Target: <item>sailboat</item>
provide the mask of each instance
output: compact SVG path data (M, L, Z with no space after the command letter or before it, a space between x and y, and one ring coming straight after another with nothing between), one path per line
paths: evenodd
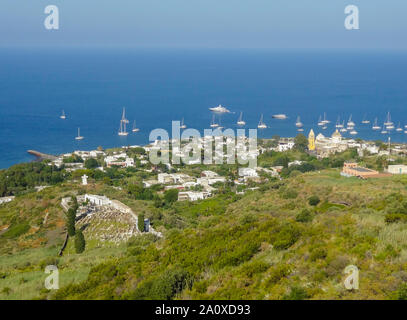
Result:
M212 119L210 126L212 128L216 128L220 125L216 123L215 120L215 114L214 116L213 114Z
M61 113L60 119L66 119L66 116L64 110L62 110L62 115Z
M182 129L186 129L187 127L184 123L184 119L183 117L181 123L180 128Z
M400 121L396 130L398 132L402 132L403 130L401 127Z
M324 111L324 118L322 122L321 123L325 124L329 124L330 122L330 121L326 119L326 114Z
M244 121L243 122L242 115L243 113L241 111L239 118L237 122L237 125L242 126L243 126L247 123Z
M373 124L372 129L376 131L382 129L380 128L382 127L378 126L377 121L379 119L375 118L374 125Z
M387 134L388 132L386 129L386 127L385 122L382 128L381 134Z
M80 135L80 129L78 126L78 133L77 137L74 138L77 140L83 140L84 138L84 137Z
M352 114L351 114L349 119L347 123L347 126L350 127L354 127L355 125L355 124L352 120Z
M219 117L219 127L218 125L217 129L223 129L224 128L221 123L221 117Z
M340 132L344 133L348 131L345 127L345 120L343 120L343 121L340 128Z
M322 119L320 115L319 118L317 125L319 126L323 126L324 125L324 121L323 123Z
M355 135L359 133L354 129L353 129L349 132L351 135Z
M340 121L340 117L339 115L335 126L337 128L343 128L343 125Z
M362 121L362 124L370 124L370 121L366 119L366 114L365 114Z
M125 108L123 108L123 110L122 117L120 121L120 125L118 135L121 136L127 136L128 134L127 130L126 129L126 125L129 121L126 119L125 114Z
M138 132L139 130L140 129L136 127L136 122L134 119L132 132Z
M395 127L393 123L391 124L386 126L387 130L391 130L395 129Z
M263 129L267 128L267 126L263 121L263 114L261 114L261 116L258 126L259 129Z
M386 127L393 126L393 122L391 120L391 116L389 111L386 118L386 122L384 124Z
M302 128L303 126L303 124L300 119L300 115L299 117L298 115L297 120L295 124L297 128Z

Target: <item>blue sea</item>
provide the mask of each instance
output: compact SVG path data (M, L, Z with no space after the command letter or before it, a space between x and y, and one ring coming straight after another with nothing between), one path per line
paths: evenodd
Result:
M105 148L118 146L148 143L150 130L157 128L169 129L173 120L185 119L186 126L201 130L208 128L212 116L208 108L222 104L235 113L221 116L222 126L233 128L241 111L248 128L256 128L261 114L269 128L258 132L259 137L296 136L295 123L297 116L301 116L306 135L311 128L326 135L332 135L337 116L347 120L352 113L360 139L387 140L387 137L371 130L371 125L361 125L364 114L370 121L378 116L379 126L383 124L386 114L390 111L395 124L407 125L407 56L405 52L376 51L294 50L190 50L74 48L46 48L40 49L18 48L2 48L0 52L0 168L6 168L16 163L34 160L26 151L31 148L52 155L80 149L88 150L101 146ZM135 119L141 132L124 137L117 136L123 106L126 107L130 127ZM318 117L325 112L332 124L324 131L317 127ZM393 141L407 142L407 134L392 132ZM284 113L290 117L286 120L271 119L271 114ZM79 142L74 139L79 126L85 139ZM68 119L62 121L59 117L64 109Z

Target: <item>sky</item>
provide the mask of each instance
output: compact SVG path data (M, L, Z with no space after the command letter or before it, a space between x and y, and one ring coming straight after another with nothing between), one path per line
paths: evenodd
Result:
M401 0L161 0L0 0L0 46L120 46L174 48L323 48L407 49L407 1ZM360 23L360 30L346 30L344 26L345 16L344 10L347 5L355 5L359 7ZM55 5L59 8L60 18L60 29L51 31L44 28L45 15L44 10L47 5Z

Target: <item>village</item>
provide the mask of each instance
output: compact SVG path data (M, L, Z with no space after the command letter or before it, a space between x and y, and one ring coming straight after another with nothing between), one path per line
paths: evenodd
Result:
M98 172L105 173L109 170L122 170L130 172L140 172L144 178L140 182L142 188L153 190L160 197L170 190L176 190L177 202L192 202L201 201L215 196L226 185L233 185L235 193L241 195L248 191L255 190L271 179L283 180L288 175L282 174L291 168L299 168L306 164L305 160L297 159L289 161L285 164L261 165L261 161L254 167L249 167L249 161L257 158L261 159L269 154L282 155L288 154L296 148L296 138L280 138L272 140L259 141L257 148L247 151L246 145L248 138L234 147L247 152L240 152L248 163L244 165L235 164L236 174L232 175L221 173L217 166L201 164L201 157L183 164L176 165L169 163L158 165L151 164L149 156L150 152L172 153L181 158L191 159L185 150L186 141L170 141L178 146L170 149L167 141L156 141L146 146L125 146L118 148L105 150L101 148L89 151L78 150L71 153L63 154L48 162L49 164L73 174L79 173L79 185L88 187L90 177L85 173ZM78 196L79 208L77 212L76 223L78 228L83 228L88 238L103 242L120 243L142 233L151 233L158 237L164 236L154 229L150 219L144 219L144 229L139 231L138 213L120 201L108 198L105 194L91 194L89 187L87 193ZM385 157L388 165L380 171L365 166L352 159L345 160L340 174L343 177L356 177L362 179L379 178L394 175L407 174L407 165L399 162L391 163L396 158L404 157L407 153L406 146L402 144L389 144L343 138L337 129L329 138L320 133L317 136L311 128L307 138L303 137L307 144L305 153L309 156L321 160L354 149L358 157L368 156L373 157ZM220 142L221 148L214 148L214 159L219 163L228 163L230 154L224 152L230 142L231 137L214 137L214 141ZM69 208L70 198L63 198L61 204L66 212ZM0 198L0 205L14 200L14 196ZM193 147L202 147L205 139L194 141ZM39 192L48 186L37 186L35 191ZM112 186L118 190L123 188L119 186Z

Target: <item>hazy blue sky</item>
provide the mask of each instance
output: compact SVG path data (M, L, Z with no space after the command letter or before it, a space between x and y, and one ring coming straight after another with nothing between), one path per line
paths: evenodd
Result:
M125 45L145 47L214 47L239 48L343 48L407 48L407 0L204 0L33 0L0 0L0 45L6 46L15 45ZM46 31L43 24L45 18L44 9L49 4L57 5L60 10L60 31ZM344 8L350 4L358 5L360 12L360 30L350 31L344 29Z

